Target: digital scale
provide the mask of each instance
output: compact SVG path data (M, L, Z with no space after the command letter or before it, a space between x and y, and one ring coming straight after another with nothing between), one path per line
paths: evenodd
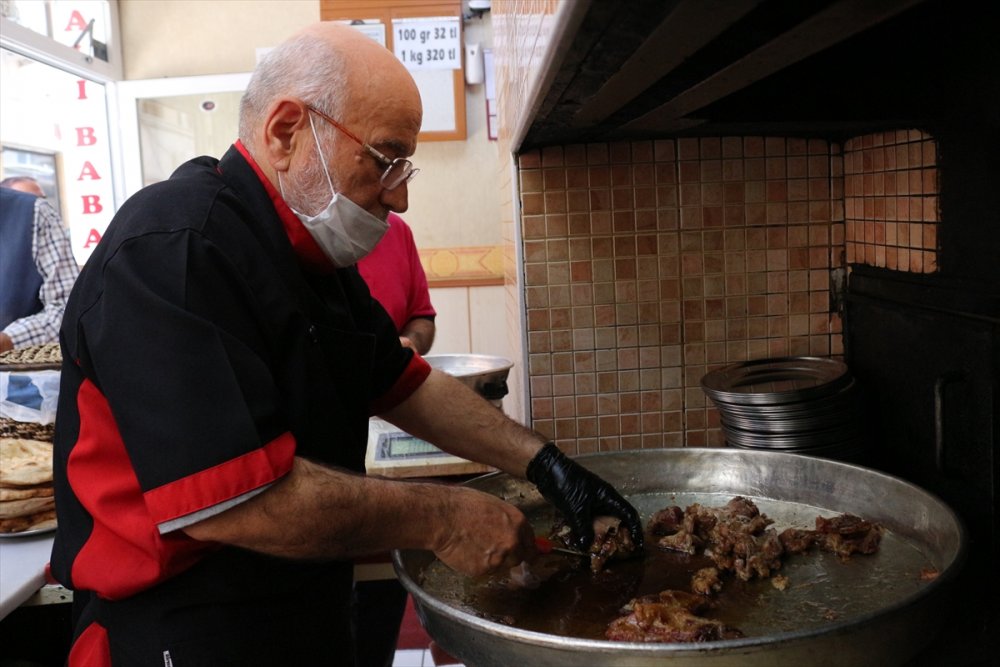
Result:
M370 419L366 464L367 472L388 477L417 477L470 474L493 471L491 467L452 455L423 440L404 432L390 423L376 417Z

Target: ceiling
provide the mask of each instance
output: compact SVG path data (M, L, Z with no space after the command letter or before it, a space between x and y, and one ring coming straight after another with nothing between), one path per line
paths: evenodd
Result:
M557 57L558 66L521 145L523 149L559 144L705 134L745 134L749 132L837 138L868 130L926 127L971 115L995 125L999 100L996 72L1000 57L995 36L995 3L935 0L632 0L624 2L576 0L582 3L574 22L579 25Z

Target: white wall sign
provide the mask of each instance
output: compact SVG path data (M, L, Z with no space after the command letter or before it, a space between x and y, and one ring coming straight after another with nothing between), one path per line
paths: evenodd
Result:
M462 52L460 16L447 17L415 18L394 19L392 23L394 54L408 69L415 70L441 69L446 70L462 69Z
M64 185L69 212L67 216L71 234L74 254L79 264L85 263L105 231L114 212L107 116L104 92L100 85L80 78L67 92L71 93L72 106L63 107L73 111L67 115L73 120L61 128L64 143L63 162L67 178Z

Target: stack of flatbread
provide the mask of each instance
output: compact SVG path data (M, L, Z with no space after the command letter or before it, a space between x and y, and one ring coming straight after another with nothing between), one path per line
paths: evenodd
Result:
M45 441L2 437L0 441L0 533L6 534L49 529L56 526L52 471L53 445Z

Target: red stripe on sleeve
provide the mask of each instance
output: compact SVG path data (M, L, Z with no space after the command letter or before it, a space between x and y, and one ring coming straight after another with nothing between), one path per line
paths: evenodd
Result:
M154 520L158 524L196 512L239 496L273 482L288 473L291 469L297 444L291 433L285 433L258 449L210 468L161 486L146 492L144 498Z
M407 398L424 382L431 372L431 367L420 355L414 352L413 356L403 372L388 392L371 402L369 410L371 416L380 414L396 406Z
M88 625L72 645L67 661L67 667L111 667L112 663L110 653L110 648L106 629L95 622Z
M119 599L129 596L190 566L210 547L182 536L160 536L152 519L111 410L103 394L87 379L79 387L77 399L80 421L78 439L69 456L66 472L67 479L79 501L93 519L92 529L73 561L71 577L73 587L93 591L108 599Z

